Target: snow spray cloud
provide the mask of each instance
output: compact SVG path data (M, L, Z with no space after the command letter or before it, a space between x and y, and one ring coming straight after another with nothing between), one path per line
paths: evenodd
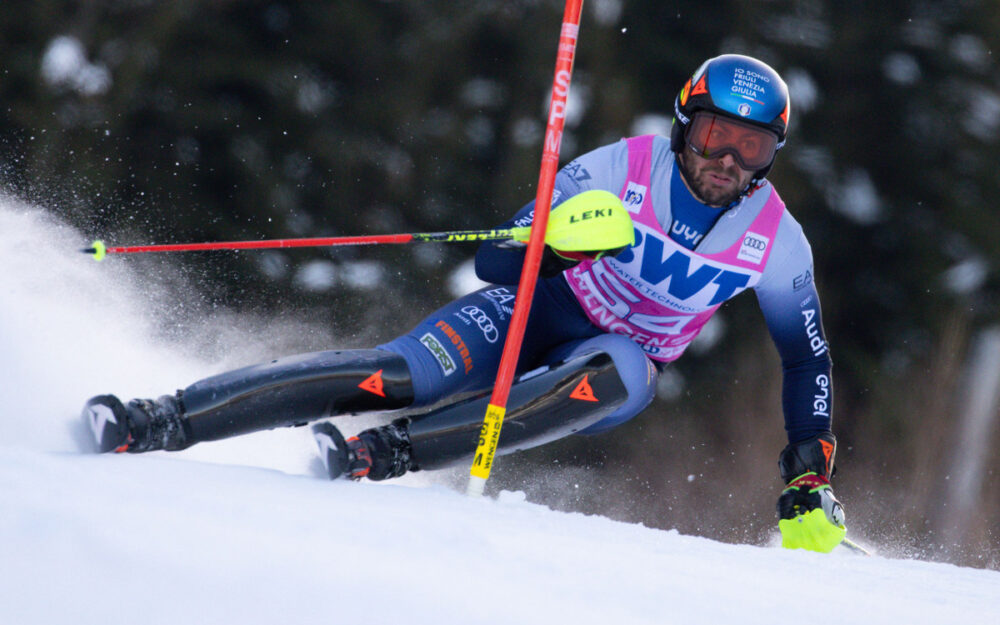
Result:
M98 264L78 250L86 245L81 234L38 209L0 195L0 318L0 444L46 450L65 450L74 448L65 423L78 414L83 401L89 396L115 388L139 394L155 392L207 370L207 363L197 362L151 339L155 325L148 303L151 297L125 265Z
M46 452L79 451L79 412L87 397L110 392L126 400L133 397L154 397L173 392L209 375L285 353L284 348L309 334L313 343L337 346L327 330L300 321L266 319L214 309L207 315L198 301L178 307L176 290L181 287L188 299L194 291L173 274L161 281L138 270L135 262L97 262L78 251L90 243L81 233L38 208L0 194L0 376L0 445ZM239 440L194 447L176 455L213 462L249 464L295 472L312 472L313 445L306 429L298 429L295 436L266 432Z
M139 270L139 263L118 258L98 263L78 250L91 244L80 232L39 208L0 194L0 433L0 446L47 452L79 452L80 409L88 397L111 392L126 401L134 397L159 397L215 373L294 352L349 346L318 324L285 317L276 319L217 309L187 300L194 291L166 264L162 271L170 276L151 276ZM275 430L202 445L168 455L173 458L265 467L293 473L315 474L322 470L308 428ZM458 466L452 470L415 473L397 481L418 486L433 484L459 489L467 477L468 468ZM389 420L388 414L352 417L341 424L348 435ZM184 292L184 306L177 305L177 292Z

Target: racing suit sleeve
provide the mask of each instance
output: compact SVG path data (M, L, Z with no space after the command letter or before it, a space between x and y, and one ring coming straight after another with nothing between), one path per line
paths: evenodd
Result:
M581 192L596 189L604 189L617 194L621 189L627 174L627 145L625 140L595 149L577 158L564 166L558 173L555 180L552 207ZM495 284L514 285L518 283L525 254L525 244L512 241L498 242L484 242L478 249L475 260L476 274L481 280ZM531 225L534 215L535 200L531 200L512 217L498 228L523 227ZM556 256L547 247L540 274L544 277L551 277L572 266Z
M789 249L774 251L783 254L785 258L775 258L774 271L770 262L764 279L756 287L756 294L768 328L781 359L783 372L782 401L786 432L790 443L796 443L830 430L832 419L832 362L822 326L820 301L814 284L811 248L799 229Z
M515 241L504 241L500 242L485 242L478 248L475 258L475 270L478 278L487 282L503 285L516 285L519 281L521 271L525 255L526 244ZM498 227L500 229L530 226L533 220L535 201L533 200L524 206L515 216Z

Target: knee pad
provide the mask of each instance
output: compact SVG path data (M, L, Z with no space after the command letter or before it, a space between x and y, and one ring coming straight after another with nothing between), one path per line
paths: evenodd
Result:
M570 357L596 351L601 351L611 356L627 391L627 398L618 409L580 432L587 435L602 433L619 425L637 415L651 403L655 395L658 372L657 368L636 343L626 337L615 334L604 334L583 341L569 348L568 352Z
M618 410L629 397L611 356L601 351L594 351L551 364L523 374L515 380L508 399L506 415L498 443L497 454L504 455L544 444L583 430ZM410 417L407 427L412 448L412 460L415 468L435 469L470 461L477 446L489 396L484 394L422 415Z

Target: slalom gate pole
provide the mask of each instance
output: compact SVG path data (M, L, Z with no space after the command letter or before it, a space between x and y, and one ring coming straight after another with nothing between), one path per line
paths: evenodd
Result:
M197 243L127 246L123 247L107 246L101 241L95 241L92 246L81 251L92 256L99 261L109 254L122 254L164 252L179 252L217 250L237 250L359 245L386 244L400 244L423 241L434 242L460 242L493 240L528 239L531 227L503 229L450 231L441 232L306 238Z
M528 243L513 312L494 387L485 415L471 469L467 492L471 496L482 496L494 460L506 407L522 343L543 253L555 179L559 164L559 154L578 35L583 0L567 0L562 23L543 150L531 235Z

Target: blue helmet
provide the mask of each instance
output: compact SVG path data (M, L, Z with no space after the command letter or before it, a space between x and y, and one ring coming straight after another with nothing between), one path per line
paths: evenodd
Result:
M703 63L685 84L675 99L674 108L674 120L671 137L671 148L679 153L685 146L685 134L694 114L699 111L706 111L734 119L770 130L778 136L777 149L785 143L790 107L787 85L775 70L759 60L744 55L728 54L712 58ZM755 178L764 178L771 164L757 171Z

